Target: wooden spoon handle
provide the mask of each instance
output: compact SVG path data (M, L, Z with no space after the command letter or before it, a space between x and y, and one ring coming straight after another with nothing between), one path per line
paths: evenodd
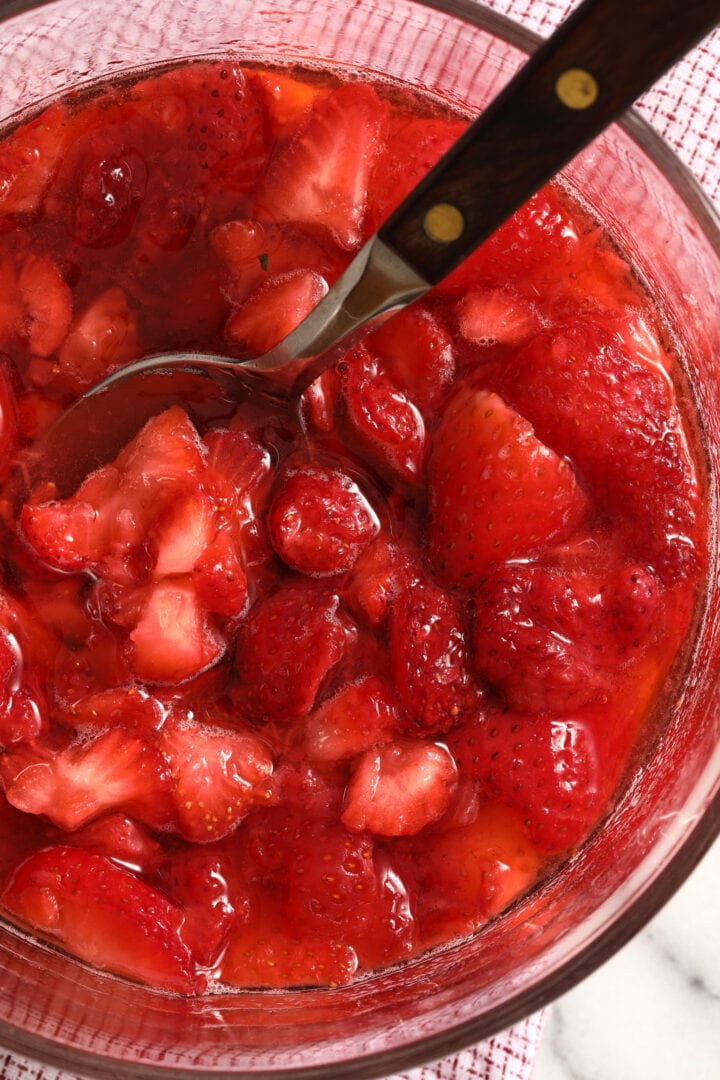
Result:
M542 45L493 102L382 226L378 236L432 285L440 281L530 197L720 21L720 0L584 0L547 42Z

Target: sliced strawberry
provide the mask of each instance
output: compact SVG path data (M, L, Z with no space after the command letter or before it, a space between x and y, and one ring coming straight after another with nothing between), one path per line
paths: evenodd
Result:
M282 226L250 219L238 219L221 224L212 231L210 239L213 250L219 255L229 274L230 281L227 289L228 299L235 305L243 302L264 283L283 279L292 274L312 271L326 282L334 282L343 267L343 260L337 251L286 225ZM302 297L301 289L297 295Z
M210 612L230 618L237 618L246 613L249 602L248 578L240 552L240 546L234 535L235 530L227 529L220 529L195 564L192 579L198 597L202 605Z
M61 159L68 141L72 138L72 126L66 104L55 103L4 139L0 148L0 211L1 215L34 214L40 207L43 197Z
M398 960L411 953L414 942L414 924L406 889L399 875L391 869L383 855L375 851L371 837L354 835L337 823L314 822L299 831L290 850L287 911L289 927L313 941L318 934L331 934L333 938L350 944L366 967Z
M197 976L189 952L179 935L183 919L182 911L161 894L116 865L103 855L68 846L57 846L38 852L20 864L5 884L0 900L6 911L30 927L57 940L73 955L96 966L173 993L196 994L205 988L205 979Z
M417 303L395 315L368 339L368 348L380 358L383 368L398 388L402 390L424 415L438 407L455 376L455 355L451 337L438 316L423 306Z
M273 497L268 516L268 528L275 551L291 569L315 577L325 577L343 573L350 569L379 530L379 522L372 506L358 485L340 470L321 466L301 465L287 469L281 477Z
M149 835L146 829L131 818L121 813L114 813L100 818L72 833L72 846L86 848L106 856L132 872L147 876L157 871L163 860L164 854L161 845Z
M230 833L256 804L265 800L265 781L272 773L272 759L264 743L251 732L210 723L199 723L188 717L178 721L167 721L160 735L158 745L168 763L173 779L173 796L176 806L181 835L192 842L209 843Z
M25 257L19 270L17 282L18 292L24 313L23 334L31 351L39 357L48 357L61 346L69 331L72 315L72 298L70 289L55 262L46 255L29 254Z
M312 708L320 687L331 668L341 660L356 635L356 628L341 608L339 596L328 589L309 584L300 586L284 586L255 605L240 631L237 641L236 666L240 684L236 693L238 704L253 718L289 719L307 714Z
M149 589L140 618L129 638L129 657L132 668L140 678L156 683L173 685L201 673L219 661L225 652L225 641L201 604L191 579L185 577L163 579Z
M217 526L216 512L212 502L202 489L196 489L169 505L155 523L150 534L155 554L153 571L156 577L187 574L191 573L214 539Z
M421 836L413 849L417 886L417 916L422 944L426 946L469 934L503 911L507 906L534 885L541 867L540 860L528 839L519 812L499 806L487 805L480 809L475 820L468 825Z
M21 523L25 536L40 558L54 568L69 571L91 569L103 576L132 585L139 575L134 556L141 554L146 541L148 525L182 492L186 491L204 467L198 436L186 413L178 407L174 407L150 420L118 456L114 465L105 466L90 475L70 499L29 505L22 508Z
M167 826L174 818L169 772L163 759L148 742L119 728L114 728L87 742L74 743L58 752L40 742L7 752L0 761L0 771L8 801L25 812L45 815L60 828L67 830L78 828L109 811L122 811L155 828Z
M222 60L214 62L199 62L181 66L170 72L137 83L131 93L145 112L155 116L180 152L188 155L197 173L196 181L209 196L221 197L226 194L234 204L239 194L250 190L265 161L268 145L268 123L263 97L240 65Z
M391 606L405 591L409 586L420 579L421 573L411 551L407 548L389 541L382 534L360 556L353 570L344 595L350 610L367 621L372 627L378 627L383 623Z
M234 928L220 968L220 979L228 985L246 988L260 987L283 988L314 986L334 987L349 984L358 969L358 959L355 950L348 944L338 942L335 935L317 934L311 939L287 929L283 903L273 891L255 889L250 898L250 913L247 921Z
M431 733L447 732L477 704L477 694L468 667L466 635L453 600L440 588L428 582L414 584L399 598L390 611L388 638L392 678L395 689L408 711L419 727Z
M76 317L59 355L61 372L74 388L83 390L99 381L117 367L140 356L140 348L136 314L131 310L124 292L119 286L114 285L96 297Z
M388 742L397 734L399 724L396 698L386 681L379 676L371 675L343 688L308 717L305 727L305 749L310 760L319 763L332 763L349 759L376 745Z
M248 356L258 356L272 348L286 337L312 311L327 292L327 284L319 274L312 270L301 269L267 279L258 289L245 299L242 306L232 314L225 329L230 340L240 346Z
M119 142L111 132L96 132L92 144L80 162L76 184L77 198L75 217L74 239L79 243L91 248L107 248L122 243L130 234L147 188L148 166L143 155L134 148Z
M665 371L629 351L607 333L600 321L578 317L552 332L535 337L506 367L501 386L510 403L534 424L538 437L558 454L569 455L582 482L605 510L630 524L633 535L642 535L641 551L667 573L684 578L702 562L700 486L688 450L673 389Z
M254 214L262 220L294 222L311 229L325 229L340 247L350 250L356 249L365 235L363 228L369 179L373 163L382 143L387 107L370 86L350 82L338 88L327 97L315 101L305 120L271 156L267 172L254 193Z
M21 528L27 540L40 560L54 568L71 572L83 569L88 565L96 552L104 555L107 545L107 530L105 520L100 518L96 509L88 503L74 499L66 503L54 502L24 506L21 515Z
M188 850L173 855L163 867L159 880L163 890L184 912L184 922L180 930L180 936L189 949L196 963L207 968L216 962L225 944L235 913L229 894L228 881L232 873L228 858L220 854L202 850Z
M166 718L167 710L160 701L139 687L132 686L124 688L113 688L86 695L73 702L63 714L63 721L83 736L113 727L121 727L144 738L151 737L160 730Z
M269 487L272 471L271 457L268 451L242 430L214 429L207 434L203 441L207 456L207 470L203 478L204 486L221 512L224 507L229 515L240 518L242 524L247 524L260 516L264 493Z
M512 557L525 555L547 543L569 537L587 512L587 500L577 488L572 468L534 434L531 424L503 403L498 395L481 390L463 389L452 399L435 434L428 470L430 511L429 538L431 560L441 579L451 584L470 586L482 580L490 567Z
M150 420L116 458L115 465L125 476L127 483L147 491L148 500L156 499L158 495L169 491L170 496L174 495L177 487L186 483L189 477L194 479L202 472L204 465L204 455L197 431L185 411L178 406L173 406Z
M308 426L313 426L319 431L326 433L332 432L335 425L335 414L340 391L339 379L336 371L331 368L320 375L304 392L301 398L302 414Z
M257 70L250 73L248 77L256 85L260 87L268 113L274 142L300 124L316 99L327 94L326 89L320 85L307 82L274 70Z
M659 633L663 622L661 590L656 576L649 569L634 565L608 567L601 562L599 566L559 562L554 565L510 564L491 577L477 594L475 603L474 660L477 671L503 693L511 708L529 712L566 711L595 700L606 700L619 671L644 653Z
M0 285L3 289L0 304L0 340L7 345L19 341L38 357L48 357L61 345L67 334L72 316L72 297L70 289L54 260L46 255L31 253L24 255L0 257Z
M341 821L352 832L368 831L381 836L412 836L440 818L449 807L457 786L457 767L447 748L439 743L406 740L367 750L355 765L347 791Z
M340 363L345 413L350 430L360 449L374 467L394 482L417 483L421 477L424 469L427 446L425 426L421 413L402 390L378 369L377 364L361 346Z
M371 173L368 190L368 232L375 231L403 199L437 162L440 158L460 136L467 126L467 121L451 119L444 117L417 117L402 113L393 119L388 131L386 147L380 153Z
M484 346L494 344L519 346L543 328L539 311L529 300L514 293L508 288L489 288L465 293L457 303L454 312L459 331L466 340L474 344Z
M553 712L541 717L508 712L468 722L450 737L450 745L461 768L479 779L488 796L497 802L520 811L530 839L539 849L558 852L574 848L585 839L597 821L603 806L595 731L592 723L580 714L556 718Z

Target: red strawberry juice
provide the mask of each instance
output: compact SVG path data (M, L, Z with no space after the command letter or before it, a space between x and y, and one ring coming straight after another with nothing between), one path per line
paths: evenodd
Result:
M53 104L0 141L0 387L3 565L0 601L0 903L6 917L87 962L166 991L192 996L209 987L335 986L481 929L570 858L608 812L648 747L689 642L705 567L706 519L692 417L680 411L679 372L666 326L602 228L560 184L543 189L444 283L354 349L305 392L297 425L250 400L227 401L221 418L178 403L157 415L67 499L46 483L16 496L23 457L65 406L104 375L142 354L175 349L223 351L242 358L268 349L302 320L393 207L463 130L465 122L404 89L324 73L267 70L226 61L185 65Z

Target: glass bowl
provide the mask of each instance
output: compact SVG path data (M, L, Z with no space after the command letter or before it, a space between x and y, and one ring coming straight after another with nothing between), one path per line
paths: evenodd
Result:
M709 583L687 673L666 706L662 731L645 767L637 770L611 817L558 875L477 936L346 988L283 992L246 992L183 1001L98 973L6 925L0 925L0 1045L83 1076L115 1078L246 1077L381 1077L445 1055L500 1031L563 993L626 942L676 890L720 830L720 559L716 535L712 536ZM0 5L0 102L3 122L40 101L96 79L183 57L224 56L333 64L401 79L473 114L495 95L536 43L533 36L472 0L438 0L437 5L411 0L263 0L125 0L58 0L43 4L12 0ZM657 136L635 114L603 136L567 169L567 178L611 229L660 303L674 333L695 401L708 468L712 521L717 522L716 476L720 473L720 296L720 233L714 213L687 172Z

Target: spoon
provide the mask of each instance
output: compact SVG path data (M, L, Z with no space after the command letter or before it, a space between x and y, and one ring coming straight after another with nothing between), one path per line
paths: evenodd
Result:
M201 405L205 419L229 415L242 389L261 393L281 409L296 408L302 391L352 345L447 276L535 192L624 111L675 62L720 21L720 0L584 0L533 56L357 254L321 302L293 332L271 350L254 359L240 360L220 355L177 352L147 356L112 373L85 394L58 419L26 465L29 482L50 481L59 496L70 494L90 471L111 458L146 421L171 402Z

